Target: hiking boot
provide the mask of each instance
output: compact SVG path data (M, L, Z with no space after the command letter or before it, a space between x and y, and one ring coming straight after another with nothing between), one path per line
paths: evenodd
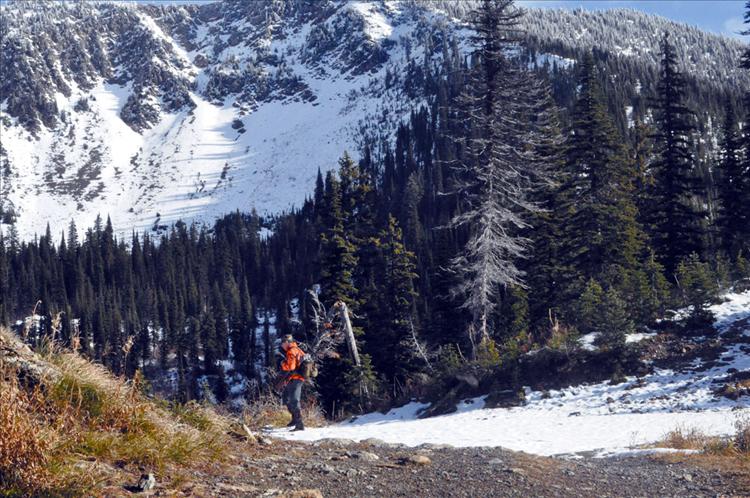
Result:
M293 427L297 425L297 421L296 420L292 420L292 421L285 426L288 427Z
M295 425L294 429L292 429L292 432L302 431L306 429L302 423L299 423Z

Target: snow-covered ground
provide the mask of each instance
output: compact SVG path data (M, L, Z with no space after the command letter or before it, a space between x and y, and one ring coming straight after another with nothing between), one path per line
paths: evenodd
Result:
M589 452L599 456L630 453L632 449L658 441L670 431L679 428L696 428L708 435L732 434L737 417L750 416L750 411L745 400L734 401L712 396L712 382L727 375L729 369L750 370L750 355L737 344L726 349L716 366L702 371L698 369L681 372L658 369L653 373L640 379L628 378L623 384L611 385L607 382L573 387L544 394L527 390L528 405L522 407L486 409L482 398L464 401L455 413L426 419L417 419L419 411L427 406L414 402L384 414L372 413L344 423L295 433L279 430L274 433L280 437L306 441L330 438L344 438L356 440L371 438L414 446L425 443L446 444L462 447L497 446L542 455L559 455ZM750 316L750 291L742 294L728 294L724 303L712 307L717 317L717 326L722 334L732 323Z

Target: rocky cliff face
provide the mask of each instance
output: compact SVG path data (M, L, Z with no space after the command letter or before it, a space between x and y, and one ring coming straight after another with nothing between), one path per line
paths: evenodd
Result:
M56 94L68 98L78 91L87 93L101 80L120 85L131 84L131 93L121 113L122 119L138 132L154 125L162 112L174 112L191 105L189 94L191 83L190 63L148 17L137 9L105 4L96 5L81 2L61 5L40 3L3 9L3 25L7 31L0 54L4 77L0 89L5 105L4 112L31 132L39 132L41 127L56 128L61 118Z
M251 2L235 0L196 5L165 6L77 2L27 2L18 0L0 7L0 75L0 224L13 222L23 238L43 231L47 222L59 233L73 218L79 226L89 226L97 215L110 216L119 231L152 229L180 219L203 221L236 209L273 212L297 205L308 195L317 171L335 168L336 160L347 148L355 157L368 138L389 136L412 109L434 97L424 75L440 73L443 58L452 51L464 52L466 32L460 20L471 1L380 0L371 2L272 0ZM553 16L533 11L528 17L529 36L544 58L570 68L581 46L583 23L594 28L613 19L605 16L561 23ZM740 43L704 34L715 57L703 79L715 81L718 74L731 74L727 86L737 82L729 62L741 51ZM624 51L612 37L597 41L597 50L643 63L645 72L653 72L654 41L647 37L638 51ZM621 11L619 15L636 19L617 28L634 40L640 31L668 22ZM682 37L697 36L689 28L669 25ZM695 47L695 57L703 56L700 47Z
M448 18L395 2L370 3L273 1L261 2L228 1L197 6L164 7L151 5L15 3L2 8L2 24L8 35L2 42L0 97L3 146L1 151L4 221L15 219L22 236L42 231L48 221L56 232L74 218L79 225L89 225L97 214L110 215L118 229L146 229L180 219L207 219L236 209L274 212L302 202L318 169L329 170L346 148L355 154L366 136L389 135L412 108L425 101L424 90L405 92L402 82L416 62L438 64L441 53L424 55L424 39L442 35Z

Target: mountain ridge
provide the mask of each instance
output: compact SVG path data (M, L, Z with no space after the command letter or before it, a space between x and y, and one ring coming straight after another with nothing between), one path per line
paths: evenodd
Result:
M3 40L0 72L10 75L0 87L0 196L0 219L15 222L17 231L25 239L43 231L46 222L58 233L74 218L79 226L91 226L96 215L111 215L117 231L156 229L180 219L204 222L237 209L271 214L297 206L310 194L317 171L335 168L337 158L347 149L356 157L366 144L391 139L397 126L414 109L431 101L429 78L440 77L445 57L466 53L466 30L458 18L464 16L472 2L382 1L376 2L228 2L182 6L99 4L54 5L36 10L21 2L2 6L0 23L9 35ZM638 27L658 35L652 24L668 23L680 40L698 37L706 48L717 61L696 78L729 91L747 79L728 63L741 51L741 43L667 21L632 11L618 11L614 14L559 11L530 11L525 21L532 50L542 55L542 63L572 61L595 43L570 36L582 25L607 27L625 15L625 33ZM646 74L655 71L653 39L619 56L636 60ZM591 35L606 42L599 50L616 56L610 39ZM684 57L701 65L700 53Z

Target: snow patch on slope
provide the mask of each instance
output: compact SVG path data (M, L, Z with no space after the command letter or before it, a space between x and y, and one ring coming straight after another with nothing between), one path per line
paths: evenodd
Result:
M369 2L356 1L349 4L349 7L360 14L364 19L366 26L365 32L372 40L379 41L389 37L394 29L383 14L379 12L375 3Z
M0 125L5 150L12 168L9 200L15 205L19 216L17 226L20 235L25 238L43 233L48 222L53 228L53 233L60 233L73 218L79 227L92 225L97 214L126 212L132 204L124 194L129 183L130 160L137 152L143 141L142 137L123 122L119 115L129 92L129 86L121 87L100 81L92 90L85 92L73 85L71 97L56 93L57 106L65 118L56 131L44 128L35 136L20 127L5 127ZM74 109L84 100L89 110L80 113Z
M194 50L188 52L177 43L145 12L136 12L144 28L176 55L168 69L191 81L194 89L190 96L196 108L170 113L162 110L152 128L136 134L119 117L133 87L100 83L89 93L74 86L71 97L58 96L58 107L72 118L51 130L44 127L36 136L0 118L0 131L14 174L9 180L9 198L18 213L17 230L25 240L43 232L48 222L56 235L66 228L72 218L80 228L91 226L97 215L110 216L119 236L129 236L131 230L159 230L179 220L211 223L215 218L239 210L271 214L299 206L311 193L318 168L324 172L337 167L337 160L346 150L356 159L366 133L390 138L394 129L425 97L408 98L400 87L384 88L386 69L401 75L408 59L402 43L412 45L411 58L422 61L424 49L419 43L423 26L393 5L359 2L345 5L342 10L362 18L367 43L387 43L388 60L363 73L340 72L339 63L330 53L312 62L303 58L315 20L285 28L284 35L267 39L269 54L284 56L283 70L313 97L301 98L299 92L284 96L282 90L252 105L238 101L234 93L220 101L204 95L210 71L222 72L223 64L260 67L258 48L241 43L223 47L218 64L199 70L191 60L215 43L211 30L216 21L198 25ZM76 102L88 98L91 111L75 111ZM98 164L86 166L95 148ZM58 179L60 163L65 163L65 172ZM114 68L114 75L123 73L122 68Z
M712 392L712 381L725 377L730 369L750 370L750 356L738 343L727 348L716 365L703 371L691 370L682 373L669 370L658 370L640 379L632 377L620 384L611 385L607 382L572 387L546 393L527 390L528 405L522 407L485 409L483 397L464 401L455 413L426 419L417 419L418 414L426 405L412 403L384 414L369 414L341 424L294 433L278 430L274 434L280 437L308 441L329 438L346 438L356 440L371 438L414 446L427 443L446 444L460 447L497 446L542 455L589 454L608 456L631 453L633 448L654 443L678 427L697 428L707 435L726 435L733 432L736 417L750 414L744 400L737 401L715 397ZM722 333L730 324L750 316L750 291L743 294L729 294L725 302L711 308L717 317L716 325Z

